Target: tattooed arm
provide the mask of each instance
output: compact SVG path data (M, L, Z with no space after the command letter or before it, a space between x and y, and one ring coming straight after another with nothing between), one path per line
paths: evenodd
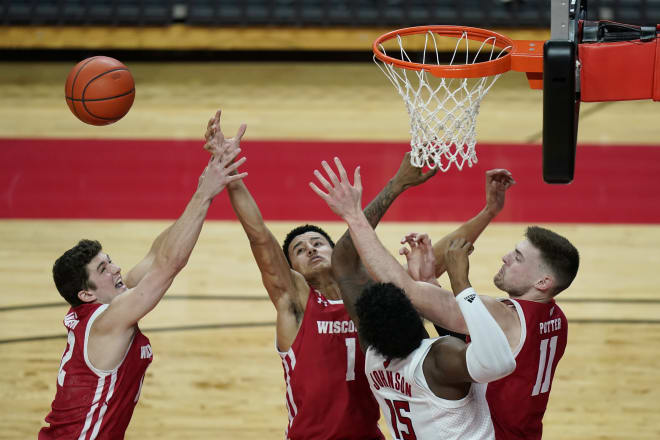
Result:
M347 230L338 241L334 249L332 257L332 265L334 277L339 284L344 304L352 319L357 326L358 322L355 310L355 302L366 285L373 282L361 261L348 230ZM436 170L423 173L421 168L414 167L410 163L410 153L406 153L396 174L363 211L372 228L375 228L394 200L404 191L409 188L420 184L431 178L435 174ZM321 174L316 170L315 175Z

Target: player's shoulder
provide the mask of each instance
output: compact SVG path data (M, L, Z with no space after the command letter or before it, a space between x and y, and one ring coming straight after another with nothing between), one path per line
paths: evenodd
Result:
M427 356L431 356L437 359L442 359L443 356L451 355L449 354L463 351L467 347L466 343L462 340L453 336L448 335L442 336L430 341L429 351Z

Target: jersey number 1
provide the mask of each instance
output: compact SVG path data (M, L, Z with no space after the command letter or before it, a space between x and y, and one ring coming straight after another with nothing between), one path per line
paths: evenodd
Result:
M356 338L346 338L345 341L347 352L347 362L346 377L346 381L351 381L355 380L355 364L356 342Z
M536 382L531 395L535 396L539 394L548 392L550 386L551 380L552 367L556 349L558 336L553 336L551 339L542 339L540 346L540 356L539 365ZM550 341L550 346L549 353L547 356L548 348L548 341Z

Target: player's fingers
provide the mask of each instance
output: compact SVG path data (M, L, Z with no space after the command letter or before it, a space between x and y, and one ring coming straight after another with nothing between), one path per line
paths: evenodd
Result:
M323 186L329 191L332 187L332 186L325 178L320 171L316 170L314 170L314 173L313 173Z
M245 163L247 159L246 157L243 157L241 158L225 168L227 172L231 172L235 170L244 163Z
M233 148L228 150L222 151L221 152L221 164L223 167L226 166L236 158L241 151L241 150L240 146L239 148Z
M235 174L229 175L227 177L227 181L230 182L240 180L247 176L248 174L247 172L243 172L239 174Z
M339 184L339 180L336 174L335 173L326 161L322 161L322 165L331 181L335 186Z
M427 171L426 173L423 173L423 180L424 182L432 177L437 173L438 169L437 167Z
M205 134L205 139L207 139L211 136L212 132L212 126L214 122L214 118L210 118L208 122L207 127Z
M312 190L323 199L326 200L327 200L328 196L328 194L327 194L317 187L315 183L311 182L310 181L309 185Z
M247 125L243 123L239 128L235 138L238 140L241 140L246 131Z
M354 186L357 190L362 191L361 179L360 172L360 166L358 166L355 171L354 176Z
M410 251L408 247L404 246L399 249L399 253L400 255L404 255L408 256Z
M334 157L334 162L337 167L341 180L344 181L348 182L349 184L347 174L343 165L338 157Z

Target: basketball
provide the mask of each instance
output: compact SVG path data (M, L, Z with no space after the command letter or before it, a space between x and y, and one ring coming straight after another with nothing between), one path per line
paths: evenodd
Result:
M74 115L85 123L98 126L111 124L117 121L127 114L133 103L135 95L135 89L133 77L127 67L116 59L104 56L94 56L81 61L70 71L65 84L65 95L67 104Z

